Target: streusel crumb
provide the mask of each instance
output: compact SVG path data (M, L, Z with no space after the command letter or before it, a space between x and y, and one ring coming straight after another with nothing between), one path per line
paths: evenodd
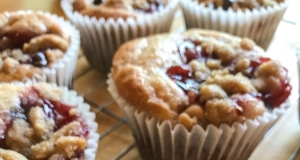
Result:
M209 84L216 84L218 85L230 95L232 94L239 93L248 93L255 92L256 90L249 79L240 73L239 73L235 75L227 75L223 76L217 75L211 78L212 79L207 79L206 83Z
M26 121L22 119L16 119L15 121L14 119L12 126L8 131L6 138L6 143L10 148L11 149L20 153L25 156L27 156L31 154L30 147L34 142L33 141L34 131Z

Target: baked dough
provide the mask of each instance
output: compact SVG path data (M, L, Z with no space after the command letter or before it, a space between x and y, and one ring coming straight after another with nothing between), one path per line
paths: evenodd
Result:
M75 0L72 4L74 12L75 11L77 11L83 15L86 15L90 17L109 19L110 18L117 19L119 18L126 19L130 17L133 18L137 18L138 14L142 12L148 12L150 13L159 10L168 3L168 0L163 0L160 2L155 1L151 0L107 0L104 2L98 5L88 5L86 1L84 0Z
M273 88L281 88L279 81L288 80L286 73L281 70L283 68L279 62L265 58L267 61L253 69L255 73L249 72L249 69L258 58L260 61L264 51L251 40L247 38L240 38L224 33L206 30L193 29L186 31L181 34L162 34L133 40L122 45L116 53L113 60L112 77L118 92L127 102L134 106L140 111L146 111L150 117L157 117L160 121L169 120L174 124L180 123L190 128L197 123L205 127L209 124L218 125L222 123L230 124L234 122L242 122L248 118L252 119L263 114L266 109L266 105L273 104L259 99L257 95L271 93L275 92ZM197 79L202 78L201 83L191 83L195 86L186 91L179 85L175 83L175 79L167 73L172 66L181 66L190 70L193 74L192 79ZM206 59L204 63L199 57L198 60L193 60L188 63L182 57L180 44L186 41L190 41L199 42L203 52L213 54L211 58ZM287 82L286 87L291 90L290 86ZM278 70L272 70L276 66ZM283 99L285 100L289 93Z

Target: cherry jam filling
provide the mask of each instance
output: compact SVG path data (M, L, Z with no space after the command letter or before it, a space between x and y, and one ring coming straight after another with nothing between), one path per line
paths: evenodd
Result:
M65 125L76 120L80 120L80 115L76 115L70 114L70 112L73 107L69 105L62 103L58 101L54 101L41 98L38 92L35 88L32 87L25 92L26 93L21 95L21 106L24 110L25 115L27 115L31 109L32 107L36 107L37 106L42 108L47 117L55 120L56 128L55 126L55 131L58 130Z
M208 58L212 58L209 54L204 51L206 50L202 50L201 43L201 41L197 40L184 40L181 42L179 42L179 45L178 50L183 62L186 64L187 64L191 61L195 59L205 62Z
M195 59L204 62L209 58L217 58L212 55L214 54L210 55L203 50L202 50L201 46L201 41L183 40L178 45L178 50L183 62L186 64L182 66L171 66L166 72L169 77L189 96L190 104L195 103L199 103L195 101L197 101L201 95L197 95L190 98L189 94L192 89L200 89L196 87L204 81L196 80L194 76L192 71L185 66L191 61ZM280 86L270 93L264 93L266 94L258 93L248 93L252 96L263 101L267 107L273 108L279 106L288 98L291 92L292 87L289 83L289 79L287 74L288 70L282 66L282 72L285 78L282 82ZM257 70L260 65L271 60L270 58L265 57L261 57L254 60L250 60L250 67L247 69L249 74L244 76L250 78L254 78L254 74ZM228 68L234 68L235 63L233 62L227 66ZM237 112L242 114L243 109L237 106ZM238 101L237 104L241 102ZM235 74L232 70L232 73Z
M44 112L47 117L55 120L55 127L54 131L58 130L69 123L75 121L79 121L81 125L82 129L82 131L79 136L79 133L75 134L71 134L74 136L87 137L89 133L88 125L81 121L80 116L81 115L76 115L70 114L70 112L73 107L58 101L52 101L45 99L41 98L38 92L35 88L32 87L20 95L20 99L21 101L20 105L21 109L21 113L13 113L15 112L8 113L4 112L0 112L0 117L3 122L4 120L5 126L0 126L0 148L7 148L6 144L5 143L5 137L11 125L12 120L16 119L17 118L21 118L27 121L28 121L27 117L26 117L32 108L37 106L42 108Z

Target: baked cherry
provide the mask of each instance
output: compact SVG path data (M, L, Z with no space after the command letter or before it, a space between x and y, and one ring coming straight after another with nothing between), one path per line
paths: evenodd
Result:
M183 81L183 82L187 79L192 77L192 72L190 70L186 69L184 69L180 66L174 66L170 67L167 71L167 74L173 79L180 80L178 81Z
M22 30L11 32L7 32L2 36L5 36L14 41L14 47L17 48L22 48L22 47L24 43L28 43L31 39L37 36L38 36L40 35L34 32L29 29L24 29L26 30Z
M274 91L268 94L264 95L264 97L263 99L265 103L273 107L278 107L288 98L291 93L292 87L289 83L289 80L287 79L283 81L282 81L280 86L279 87L274 89Z

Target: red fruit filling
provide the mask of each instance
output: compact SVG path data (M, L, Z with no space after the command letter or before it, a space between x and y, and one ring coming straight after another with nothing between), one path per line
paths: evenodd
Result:
M282 67L285 79L286 80L282 81L280 87L276 88L273 92L265 94L257 93L249 93L258 99L262 100L268 106L275 107L279 106L287 99L291 92L292 87L289 83L289 79L287 75L287 68ZM217 57L209 56L200 46L201 42L199 41L185 40L178 45L178 50L181 57L184 63L187 64L191 61L195 59L205 62L208 58L215 58ZM176 84L185 91L186 95L190 89L198 89L194 86L198 85L194 83L203 83L197 81L193 76L192 71L183 67L185 66L171 66L167 71L167 75L172 79L173 79ZM250 78L254 78L254 74L260 65L271 60L270 58L265 57L261 57L255 60L251 60L250 66L248 70L250 74L246 75ZM243 108L237 107L237 112L242 113ZM229 64L228 67L233 67L231 66L235 64ZM237 103L241 103L238 100Z
M0 119L5 122L6 126L1 126L0 129L0 133L4 133L5 134L0 134L0 148L6 148L5 141L5 136L10 127L11 119L14 120L13 119L17 117L20 118L20 117L26 120L28 120L26 117L31 109L32 108L37 106L43 108L43 110L47 117L55 120L55 131L59 130L61 128L65 125L71 122L76 121L80 121L82 128L83 132L79 133L82 135L72 135L74 136L87 137L89 133L89 130L87 124L86 124L80 119L80 115L76 115L70 114L70 112L73 107L69 105L62 103L58 101L53 101L42 98L40 96L38 92L35 88L32 87L20 95L21 102L20 106L23 110L22 116L21 117L19 112L17 116L11 113L1 113L0 111Z
M201 45L200 47L201 42L197 40L192 41L188 40L184 40L183 42L179 44L179 50L178 48L181 57L184 63L188 64L191 61L195 59L199 60L200 61L206 61L206 60L211 57L203 50L202 49Z
M34 33L36 32L32 32L29 30L20 30L16 32L15 31L13 32L8 32L1 36L0 35L1 39L3 36L10 38L9 39L13 40L14 46L14 48L22 48L23 44L27 43L33 38L39 36L39 34Z

